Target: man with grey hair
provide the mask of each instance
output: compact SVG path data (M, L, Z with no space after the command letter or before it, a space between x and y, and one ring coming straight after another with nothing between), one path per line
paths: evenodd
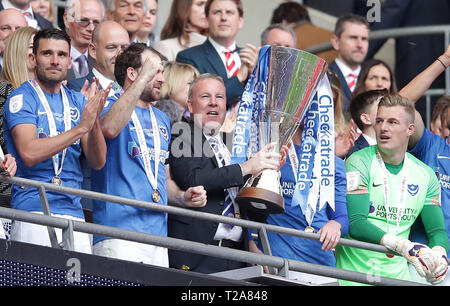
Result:
M261 35L261 45L271 45L287 47L291 48L295 48L297 43L297 37L294 31L289 26L279 23L277 24L273 24L266 28Z
M100 0L67 0L64 16L64 23L67 32L71 40L71 47L72 67L67 74L67 81L86 76L93 66L94 60L89 56L88 47L92 40L92 35L95 28L104 19L104 6Z
M171 176L180 189L185 189L202 184L208 196L206 204L201 207L189 208L197 211L227 216L233 218L245 217L246 211L240 211L234 200L239 188L244 185L248 175L254 175L265 169L278 170L284 162L280 154L269 152L271 144L265 147L251 158L241 164L231 163L231 154L224 141L220 130L226 116L226 90L225 83L221 77L215 74L205 73L194 80L190 86L188 97L188 108L191 114L190 129L180 130L173 134L169 159ZM170 214L168 218L168 235L171 237L241 250L249 250L255 252L259 252L255 242L249 240L247 229L237 226L200 219ZM169 261L171 267L181 269L185 268L195 272L212 273L245 267L246 263L196 254L192 254L177 250L169 250Z
M106 0L106 16L107 20L112 20L117 22L123 26L127 31L130 37L130 42L132 43L136 42L136 38L137 32L141 26L144 15L147 10L147 5L146 1L142 0Z

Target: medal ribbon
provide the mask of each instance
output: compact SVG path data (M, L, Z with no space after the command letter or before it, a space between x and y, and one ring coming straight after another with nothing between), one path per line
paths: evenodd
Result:
M47 118L49 126L50 137L54 137L58 135L55 120L51 109L47 99L44 93L35 79L29 80L29 82L36 92L44 108ZM71 129L71 124L70 105L66 94L63 86L61 86L62 99L63 103L63 115L65 127L65 133ZM55 176L58 177L62 171L63 165L67 150L65 147L62 152L61 163L59 166L59 153L52 156L52 160L54 169Z
M158 183L157 179L158 175L159 162L160 158L161 145L159 129L157 123L157 121L151 106L148 107L150 115L151 122L152 126L152 130L154 147L155 171L153 175L151 165L151 160L143 129L138 117L134 110L131 118L135 127L139 145L141 153L147 178L151 185L154 190L157 190Z
M408 158L405 153L404 163L402 169L400 173L401 179L401 184L399 198L399 204L396 221L396 227L395 234L399 233L398 232L401 220L405 207L406 203L407 189L407 166ZM388 171L380 154L377 149L377 160L378 164L382 171L382 182L383 186L385 207L386 213L387 233L389 233L389 224L388 215L390 211L389 195L388 184Z

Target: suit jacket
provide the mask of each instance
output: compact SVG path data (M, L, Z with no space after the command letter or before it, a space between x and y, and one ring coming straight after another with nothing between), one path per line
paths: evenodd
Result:
M355 142L355 144L353 148L349 150L348 155L347 153L346 159L353 153L366 147L370 145L369 144L364 136L361 134Z
M334 60L328 67L331 70L336 73L340 82L341 86L342 99L343 107L343 113L347 112L349 109L350 102L352 97L352 93L350 89L347 84L345 77L338 66Z
M94 75L91 69L88 74L84 77L79 78L68 81L67 86L71 89L79 92L83 86L84 83L87 79L89 82L89 84L92 83ZM102 89L100 84L100 88L98 89Z
M40 29L50 29L54 28L53 24L48 20L43 17L37 13L33 11L34 18L37 22L38 25ZM0 10L3 10L4 8L3 4L0 1Z
M179 135L173 135L169 160L171 176L181 189L185 190L191 186L203 185L207 193L207 204L203 207L190 209L197 211L221 215L224 208L225 193L224 189L236 186L242 186L244 182L240 166L235 164L219 168L213 152L209 145L202 145L207 141L200 128L190 122L191 129ZM214 239L218 224L214 222L189 217L170 214L168 218L168 236L208 244L217 244ZM208 273L223 271L228 269L224 260L207 256L187 253L169 249L169 263L171 267L179 268L186 264L193 271ZM244 227L241 239L241 249L248 250L248 233ZM193 157L174 157L173 153L179 149ZM193 154L202 149L201 155L197 157ZM246 266L240 263L239 267Z
M77 79L76 74L75 76L75 72L73 69L73 65L72 68L67 71L67 75L66 78L67 82L71 82L73 80ZM93 59L89 54L88 59L88 71L91 72L93 68L95 63L95 59Z
M244 85L242 85L236 76L234 77L228 78L226 69L220 56L207 38L206 41L202 44L182 51L177 54L176 61L179 62L190 64L197 68L200 73L212 73L221 76L225 83L227 100L227 108L231 107L235 103L240 101L241 96L244 91Z

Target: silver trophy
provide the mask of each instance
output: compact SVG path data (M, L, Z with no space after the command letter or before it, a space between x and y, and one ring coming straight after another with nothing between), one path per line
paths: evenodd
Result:
M327 63L321 58L307 52L292 48L277 46L272 46L271 49L267 93L264 105L260 108L256 126L259 126L259 138L260 148L270 143L278 143L273 150L278 153L282 147L290 142L310 106L319 84L327 70ZM252 215L262 215L275 214L284 212L284 203L280 183L280 171L266 170L250 178L238 194L236 200L240 207L241 211L245 212L253 220Z

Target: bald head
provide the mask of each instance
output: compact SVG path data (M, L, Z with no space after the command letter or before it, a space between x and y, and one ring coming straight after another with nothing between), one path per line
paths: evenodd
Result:
M110 79L114 79L114 67L116 58L130 43L129 37L128 33L122 25L114 21L109 20L100 23L94 31L89 51L90 55L95 59L95 68L106 77Z
M25 18L22 13L15 9L9 8L11 9L5 9L0 11L0 54L3 54L4 46L5 42L10 35L17 29L21 27L25 27L28 26L27 22Z

